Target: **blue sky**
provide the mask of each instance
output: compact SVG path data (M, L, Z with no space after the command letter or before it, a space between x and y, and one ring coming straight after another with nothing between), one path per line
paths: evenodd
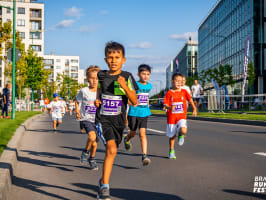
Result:
M171 59L177 54L190 35L195 40L197 40L197 30L199 25L216 2L218 0L115 0L44 0L45 6L45 53L49 55L52 51L55 55L71 55L80 56L80 67L84 69L91 65L98 65L103 69L107 69L104 59L104 51L105 43L111 40L119 42L125 45L127 61L123 69L132 72L138 81L136 74L138 65L144 63L149 64L152 68L151 82L154 86L153 93L160 89L160 80L165 86L165 68L169 64Z

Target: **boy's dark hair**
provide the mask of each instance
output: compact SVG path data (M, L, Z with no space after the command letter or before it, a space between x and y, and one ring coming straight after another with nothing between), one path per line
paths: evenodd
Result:
M142 65L139 65L138 69L138 73L141 73L143 71L149 71L151 74L151 67L149 65L145 64L140 64Z
M179 76L183 77L183 75L179 73L174 73L172 76L172 80L176 79L174 78Z
M107 56L108 52L108 51L112 50L110 51L117 51L121 50L122 52L123 58L125 55L125 50L123 45L119 43L113 41L109 41L111 42L106 43L105 50L105 56Z

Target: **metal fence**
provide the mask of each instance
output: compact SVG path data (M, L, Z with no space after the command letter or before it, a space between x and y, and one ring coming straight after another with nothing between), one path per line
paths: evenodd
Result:
M266 111L266 94L245 95L244 97L244 101L242 103L242 96L240 95L225 95L221 89L220 94L217 95L215 92L211 94L203 95L200 97L199 101L198 110L201 111L217 112L232 111ZM157 98L155 99L150 99L151 108L154 109L162 109L163 107L163 98ZM191 107L190 104L188 110L191 111Z

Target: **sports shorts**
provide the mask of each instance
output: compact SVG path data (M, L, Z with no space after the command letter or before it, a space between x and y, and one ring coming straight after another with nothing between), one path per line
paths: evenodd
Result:
M170 138L171 138L179 133L180 128L183 127L187 128L187 120L185 119L181 119L175 124L167 124L166 132L166 136Z
M148 117L138 117L128 116L128 128L129 126L130 130L135 131L139 128L139 129L142 128L147 128L147 125Z

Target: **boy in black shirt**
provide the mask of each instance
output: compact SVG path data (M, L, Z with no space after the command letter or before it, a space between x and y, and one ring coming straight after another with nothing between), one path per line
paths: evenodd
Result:
M126 61L124 48L121 44L114 42L110 42L106 44L105 51L105 60L108 66L109 70L103 70L98 73L99 86L97 94L96 105L98 107L96 116L96 120L99 134L103 136L104 143L106 144L106 153L103 166L103 173L101 178L99 181L99 188L97 198L99 199L110 200L109 189L109 180L111 173L113 164L117 151L117 146L121 143L124 127L125 129L126 111L126 107L129 100L133 105L137 104L137 98L135 90L139 89L131 73L121 70L122 66Z

